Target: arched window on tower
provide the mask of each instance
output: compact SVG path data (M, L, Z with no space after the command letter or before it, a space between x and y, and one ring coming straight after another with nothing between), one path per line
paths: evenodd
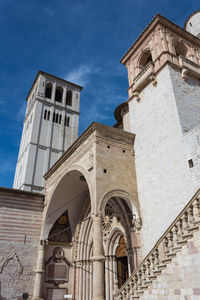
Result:
M55 111L53 114L53 122L55 122Z
M45 93L45 97L49 99L51 99L52 93L52 84L51 83L47 83Z
M47 117L47 110L45 108L44 114L44 118L46 121Z
M56 117L56 118L55 122L58 123L59 114L57 112Z
M62 115L60 113L59 118L59 124L61 124L62 119Z
M69 127L70 121L70 117L67 117L67 127Z
M152 58L152 56L150 50L146 50L142 55L139 62L139 66L140 70L146 69L145 68L146 66L153 61Z
M66 105L72 106L72 91L71 90L67 90L66 99Z
M50 111L48 111L47 118L48 121L50 118Z
M55 101L62 103L62 99L63 91L62 87L57 87L56 90L55 97Z
M174 43L174 49L177 57L181 56L186 57L187 53L187 49L186 46L181 43L177 41Z

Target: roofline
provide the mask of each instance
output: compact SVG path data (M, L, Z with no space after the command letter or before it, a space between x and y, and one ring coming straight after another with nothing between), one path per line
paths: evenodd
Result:
M189 36L187 37L196 41L200 47L200 42L199 38L188 32L184 29L171 21L163 16L159 14L157 14L147 26L144 30L132 45L128 50L123 56L120 61L120 63L125 64L129 57L132 53L135 48L137 48L142 41L146 37L147 33L153 29L155 25L159 24L157 23L163 24L163 22L167 22L169 26L174 27L178 30L182 32L182 34Z
M34 85L37 80L40 74L41 75L43 74L49 76L55 79L57 79L65 83L70 84L81 90L83 89L83 87L76 84L68 81L61 78L45 72L40 70L39 70L30 89L26 98L27 101L28 99L28 98Z
M119 136L119 132L116 132L117 129L113 127L111 127L107 125L96 122L92 122L89 126L89 127L85 129L85 130L74 142L66 151L58 160L47 172L43 177L44 177L46 181L55 171L56 169L60 167L65 160L83 143L95 130L99 129L108 130L109 128L109 131L115 132L115 135ZM130 138L130 137L134 139L136 137L132 133L121 131L121 135L122 134Z
M193 12L193 13L189 15L184 24L184 29L186 30L187 23L188 23L191 18L191 17L200 12L200 9L197 10Z
M4 187L0 187L0 193L3 192L13 193L17 193L25 195L39 197L44 198L44 194L39 193L35 192L21 190L17 189Z

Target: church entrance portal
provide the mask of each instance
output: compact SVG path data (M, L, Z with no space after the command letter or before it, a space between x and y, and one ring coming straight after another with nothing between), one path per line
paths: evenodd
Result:
M118 282L118 287L120 288L128 278L128 261L126 253L127 245L124 236L122 236L119 241L119 245L116 251L117 272Z

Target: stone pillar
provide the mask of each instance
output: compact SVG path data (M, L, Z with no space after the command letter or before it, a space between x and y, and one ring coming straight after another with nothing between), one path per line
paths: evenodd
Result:
M65 108L66 105L66 94L67 90L66 87L64 87L62 101L62 103Z
M35 281L33 295L32 300L42 300L42 293L43 275L44 271L45 273L44 266L44 254L46 241L42 240L41 239L39 247L37 263L37 267L35 271Z
M104 292L104 261L105 259L104 254L103 243L102 222L102 216L98 215L99 216L93 216L93 300L103 300L105 299Z
M56 85L56 83L53 83L52 95L51 100L55 101Z

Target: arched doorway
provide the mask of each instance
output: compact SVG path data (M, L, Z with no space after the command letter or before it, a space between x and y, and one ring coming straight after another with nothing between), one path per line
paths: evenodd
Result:
M121 288L121 287L128 278L128 264L127 251L126 253L127 247L126 241L124 237L124 236L122 236L119 241L119 245L116 250L116 255L117 271L118 287Z
M103 233L104 237L105 261L105 284L106 300L110 300L113 299L113 290L119 289L128 278L135 268L134 249L133 234L133 219L135 215L125 200L119 197L111 197L106 203L104 207L103 218Z

